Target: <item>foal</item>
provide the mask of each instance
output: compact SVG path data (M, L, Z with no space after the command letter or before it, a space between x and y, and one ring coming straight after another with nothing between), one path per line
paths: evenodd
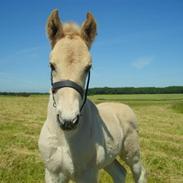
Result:
M140 153L137 132L136 119L134 113L127 105L116 103L103 103L96 106L90 100L86 100L87 92L84 93L84 86L88 75L87 89L89 82L89 74L92 62L89 50L96 35L96 23L94 18L91 13L87 13L87 18L81 27L73 23L62 24L59 18L57 10L53 10L48 19L47 28L48 37L51 43L52 49L50 56L51 77L52 91L50 95L48 107L48 115L40 134L39 143L39 149L45 164L45 177L46 183L67 183L72 180L78 183L97 183L98 171L102 168L108 172L112 176L114 183L125 183L125 168L115 159L118 155L128 164L132 172L136 183L146 183L145 171L140 161Z

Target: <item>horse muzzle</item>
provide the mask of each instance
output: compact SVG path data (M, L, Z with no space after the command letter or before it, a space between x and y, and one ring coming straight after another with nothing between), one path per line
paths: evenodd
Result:
M65 131L73 130L78 126L79 122L79 115L78 115L72 120L66 120L60 119L60 117L58 113L57 115L57 121L61 129Z

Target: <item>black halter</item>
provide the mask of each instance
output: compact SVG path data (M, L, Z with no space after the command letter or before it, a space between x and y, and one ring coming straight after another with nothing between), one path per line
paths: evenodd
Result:
M80 95L83 100L83 102L81 106L80 111L81 112L84 106L84 105L86 102L88 91L90 79L90 70L88 73L87 81L86 85L86 89L84 90L81 86L74 82L70 80L65 80L59 81L54 83L53 81L52 70L51 72L51 80L52 90L53 102L53 106L56 107L56 101L55 103L54 93L59 89L66 87L72 88L76 90Z

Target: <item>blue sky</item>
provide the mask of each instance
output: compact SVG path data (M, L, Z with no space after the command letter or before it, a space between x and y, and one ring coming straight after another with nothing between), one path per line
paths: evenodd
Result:
M128 86L158 86L183 85L183 0L115 0L111 1L101 0L44 0L19 0L15 1L1 1L0 10L0 91L31 91L48 92L50 85L50 76L48 62L48 56L50 48L45 32L45 24L48 16L53 8L59 9L61 19L64 22L72 20L80 24L85 20L87 11L91 11L95 17L98 24L98 35L91 50L93 61L93 66L90 87L115 86L121 87Z

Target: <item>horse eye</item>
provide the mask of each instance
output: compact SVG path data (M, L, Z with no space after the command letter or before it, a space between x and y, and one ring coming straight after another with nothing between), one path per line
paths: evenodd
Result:
M50 67L52 71L55 71L55 66L51 63L50 62Z

